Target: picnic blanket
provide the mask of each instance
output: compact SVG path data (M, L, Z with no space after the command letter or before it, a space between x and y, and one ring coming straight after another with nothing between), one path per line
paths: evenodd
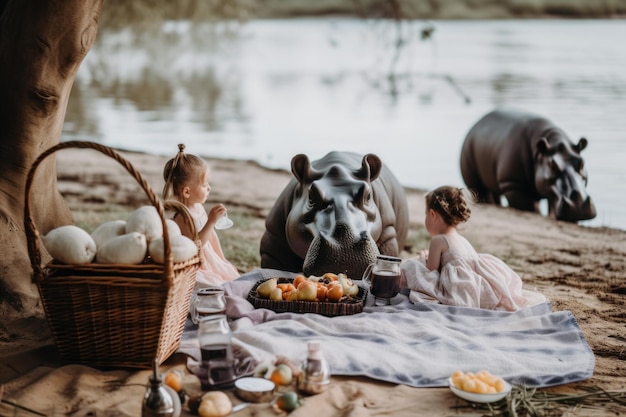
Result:
M307 340L319 340L333 375L354 376L365 376L376 380L415 387L446 387L448 377L456 370L471 371L488 370L512 383L534 387L546 387L583 380L591 377L594 369L594 356L571 311L552 311L550 302L540 302L515 312L509 312L457 307L431 303L411 303L406 294L398 294L389 306L375 306L369 298L362 313L347 316L327 317L316 314L277 313L266 309L256 309L247 300L248 293L256 281L273 276L292 278L293 274L281 271L258 269L224 285L227 296L227 315L233 320L234 344L246 350L259 362L271 360L280 355L298 363L305 358ZM189 355L191 361L198 360L199 353L195 330L190 328L185 331L179 352Z

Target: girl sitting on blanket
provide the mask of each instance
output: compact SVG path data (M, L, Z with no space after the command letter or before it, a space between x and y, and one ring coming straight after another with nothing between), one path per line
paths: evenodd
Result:
M526 302L522 289L522 279L501 260L489 254L478 254L466 238L457 233L457 225L469 219L471 210L461 189L443 185L426 195L426 209L425 226L431 237L429 250L422 250L418 256L404 261L401 268L406 287L411 288L410 297L411 302L435 301L443 304L490 309L514 311L526 306Z
M209 168L206 162L198 156L184 153L185 144L178 144L179 150L176 156L166 163L163 173L165 184L162 197L166 200L173 198L185 206L193 219L201 241L203 258L201 266L197 274L196 288L208 286L220 285L224 282L233 280L239 276L239 271L224 257L219 238L214 228L218 219L227 212L223 204L218 204L212 207L208 214L203 205L206 201L211 190L209 183ZM175 216L174 220L179 226L183 234L188 237L193 238L190 228L186 224L181 216Z

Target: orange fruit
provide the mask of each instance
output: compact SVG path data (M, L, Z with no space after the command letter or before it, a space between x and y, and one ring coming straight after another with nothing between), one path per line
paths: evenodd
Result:
M297 275L294 280L293 283L294 287L297 289L300 284L301 283L307 281L308 281L306 277L302 275Z
M280 409L288 412L292 411L300 405L299 399L297 394L293 391L286 391L278 398L276 402L276 406Z
M282 386L291 384L293 377L293 373L291 368L286 364L280 364L275 367L270 376L271 381L278 386Z
M318 284L317 287L317 300L320 301L324 301L326 300L328 288L324 285L322 284Z
M173 389L174 391L179 392L183 389L183 383L181 375L176 371L170 371L165 374L164 379L164 383Z
M343 295L343 286L338 282L334 281L327 285L327 291L326 296L328 300L337 302Z

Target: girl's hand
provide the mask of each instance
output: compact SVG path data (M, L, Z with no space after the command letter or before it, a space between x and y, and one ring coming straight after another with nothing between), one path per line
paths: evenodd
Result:
M227 210L226 209L224 205L220 203L216 205L211 208L208 214L208 219L207 223L209 223L213 226L214 226L218 219L225 214Z
M419 252L418 256L423 259L426 260L428 259L429 251L428 249L423 249Z

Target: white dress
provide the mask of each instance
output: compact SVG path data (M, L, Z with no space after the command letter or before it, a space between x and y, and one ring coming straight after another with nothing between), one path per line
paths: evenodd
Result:
M451 305L488 309L514 311L522 308L527 304L522 288L522 281L518 274L501 260L490 254L477 253L470 243L460 234L443 235L448 245L448 250L442 254L440 270L429 271L423 258L406 259L400 267L407 287L411 289L410 298L413 303L428 301Z
M225 257L222 251L218 235L213 229L209 238L202 248L202 263L200 268L197 273L196 288L211 286L219 286L224 282L231 281L240 276L238 270ZM208 215L203 209L199 215L190 210L191 217L193 218L197 230L201 230L208 220Z

